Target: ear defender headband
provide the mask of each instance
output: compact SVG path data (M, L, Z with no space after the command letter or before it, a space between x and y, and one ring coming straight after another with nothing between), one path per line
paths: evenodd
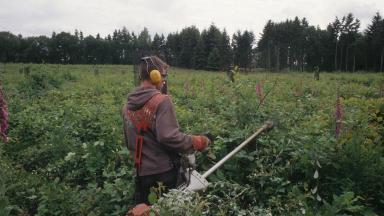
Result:
M152 84L157 85L161 83L162 79L160 71L156 69L149 71L149 64L148 60L150 60L153 66L159 68L153 61L151 57L149 56L141 58L141 60L146 62L146 70L149 76L150 80Z

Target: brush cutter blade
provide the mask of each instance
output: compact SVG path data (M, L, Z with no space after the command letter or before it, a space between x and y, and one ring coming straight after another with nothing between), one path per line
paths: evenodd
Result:
M196 192L197 191L204 190L208 187L209 183L204 177L200 175L197 171L193 170L190 177L190 182L186 189L187 190Z

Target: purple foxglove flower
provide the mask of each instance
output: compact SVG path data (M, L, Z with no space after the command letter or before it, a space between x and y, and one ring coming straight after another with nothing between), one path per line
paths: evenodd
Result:
M8 128L8 111L6 101L5 101L3 92L0 86L0 136L3 141L6 142L8 141L8 138L6 132Z
M256 84L255 88L256 94L260 102L260 104L262 104L264 99L262 83L261 84L260 82Z
M335 133L336 138L339 137L342 128L343 110L343 106L341 100L341 98L338 94L336 101L336 106L334 116L336 124Z

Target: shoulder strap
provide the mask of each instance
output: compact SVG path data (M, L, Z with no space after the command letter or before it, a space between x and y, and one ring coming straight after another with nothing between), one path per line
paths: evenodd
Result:
M135 147L135 166L137 169L137 173L140 168L141 164L141 158L142 146L144 141L143 136L143 132L147 131L150 128L153 121L156 117L156 112L159 105L167 96L160 93L159 93L152 96L141 109L133 111L127 109L127 115L137 130L136 142Z
M167 96L160 93L153 95L152 97L143 107L143 112L147 115L147 119L151 122L156 118L156 114L157 108L162 101L164 101L164 100Z
M158 93L151 97L142 108L134 111L128 110L129 109L126 110L127 114L131 121L138 130L141 129L146 129L146 128L151 126L152 121L156 118L156 112L159 105L167 96L160 93Z

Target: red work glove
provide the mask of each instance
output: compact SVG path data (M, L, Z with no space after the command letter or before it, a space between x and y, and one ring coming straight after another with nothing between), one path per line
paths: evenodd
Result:
M151 211L151 209L152 208L144 203L142 203L135 206L135 207L128 212L127 212L125 216L149 216ZM158 213L153 210L152 210L155 214L153 215L158 216Z
M201 151L208 147L211 142L206 136L197 136L193 135L192 137L192 141L194 150Z

